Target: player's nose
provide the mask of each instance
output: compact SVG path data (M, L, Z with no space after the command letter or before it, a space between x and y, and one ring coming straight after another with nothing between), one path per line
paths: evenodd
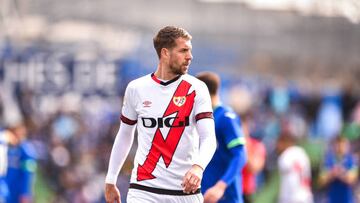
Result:
M193 58L193 56L191 52L188 52L187 56L186 54L186 59L188 60L192 60Z

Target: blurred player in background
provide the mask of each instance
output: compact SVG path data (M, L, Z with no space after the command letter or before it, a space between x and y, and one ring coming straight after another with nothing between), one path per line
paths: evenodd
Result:
M106 201L110 203L121 201L120 193L115 184L120 170L127 156L133 141L135 128L137 125L138 137L138 147L134 162L134 168L132 172L127 200L128 203L143 203L152 202L163 203L180 202L188 203L204 202L199 187L201 182L203 171L211 159L216 147L216 143L214 123L210 97L205 84L194 77L187 74L192 58L191 35L184 29L172 26L166 26L160 30L154 38L154 46L159 58L159 63L155 72L130 82L127 87L124 98L121 119L121 124L112 149L106 181L105 194Z
M9 189L9 197L7 203L24 203L33 202L32 191L34 176L36 169L36 153L35 149L33 145L27 141L27 131L26 127L23 123L19 123L9 128L9 129L16 137L18 141L16 145L10 145L8 149L8 169L6 179Z
M17 140L14 134L8 130L0 130L0 203L5 203L9 193L7 184L5 180L7 170L8 162L7 155L8 157L8 145L11 144L16 144Z
M280 177L280 187L278 201L280 203L313 203L313 197L311 189L311 172L310 161L305 151L300 147L296 145L296 137L289 132L289 130L283 130L278 138L276 147L278 152L280 155L278 159L278 165Z
M250 136L249 121L249 115L244 115L243 124L244 134L246 142L245 148L246 146L247 161L242 171L242 175L243 183L242 181L244 203L252 203L257 189L256 177L259 172L264 168L266 156L266 150L265 146L261 141Z
M244 148L245 140L240 123L240 118L228 107L224 106L221 102L218 94L220 83L220 79L217 74L210 72L202 72L197 75L197 78L203 81L207 86L209 90L214 111L215 129L216 130L217 148L215 154L204 172L204 177L201 184L201 189L204 196L204 203L214 203L218 202L223 203L243 203L242 194L241 174L239 173L243 167L246 161L245 146Z
M353 191L353 187L357 180L358 176L358 166L353 155L350 150L349 141L345 137L339 136L334 139L332 147L326 154L322 171L320 175L320 185L328 187L328 203L351 203L355 202L354 197Z

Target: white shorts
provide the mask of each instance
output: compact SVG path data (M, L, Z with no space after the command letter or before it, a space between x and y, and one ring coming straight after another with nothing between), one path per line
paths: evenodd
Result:
M127 203L203 203L203 197L201 193L189 195L173 195L159 194L146 191L137 189L130 188L128 193L127 196Z

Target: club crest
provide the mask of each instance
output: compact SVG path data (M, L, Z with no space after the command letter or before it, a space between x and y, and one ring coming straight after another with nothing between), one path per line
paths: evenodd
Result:
M173 97L173 101L176 106L180 107L185 104L186 100L186 97L185 96L181 96L179 97Z

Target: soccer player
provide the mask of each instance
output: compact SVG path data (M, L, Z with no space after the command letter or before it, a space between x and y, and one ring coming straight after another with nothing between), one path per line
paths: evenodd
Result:
M106 203L121 202L119 191L115 184L120 170L125 160L133 142L135 128L137 125L138 137L138 146L134 161L134 167L132 172L127 200L128 203L146 203L151 202L162 203L183 202L195 203L204 201L199 188L204 170L211 158L216 148L216 143L214 123L210 97L205 84L194 77L187 74L192 58L191 35L184 29L172 26L166 26L159 31L153 40L154 46L159 58L158 66L155 72L130 82L126 89L122 109L121 124L112 149L106 178L105 195Z
M241 126L240 119L230 108L221 104L218 93L220 82L220 78L215 73L209 72L202 72L197 75L197 78L205 82L209 90L214 111L215 129L216 132L217 146L216 152L204 172L204 177L201 184L201 189L204 196L204 203L213 203L217 202L222 203L243 203L242 194L242 184L240 172L245 164L246 160L246 154L244 145L245 143L245 139L243 135Z
M245 122L242 116L244 134L246 142L247 161L242 171L242 175L243 183L242 181L244 203L253 203L255 194L257 189L256 178L259 172L264 168L266 156L266 150L265 146L261 141L250 136L249 121L248 115L245 115Z
M311 190L311 172L310 161L305 151L300 147L296 145L296 137L289 132L289 130L283 130L278 138L276 146L277 150L280 155L278 159L278 164L280 179L280 188L279 192L278 203L313 203L313 196Z
M356 183L358 178L358 166L354 156L350 149L349 142L345 137L339 136L334 139L332 147L326 154L322 171L320 175L320 184L324 186L328 186L328 203L335 203L339 202L344 203L351 203L355 202L355 196L353 191L353 187Z
M19 142L15 145L10 145L8 149L8 169L6 179L9 189L9 195L7 203L23 203L32 202L32 190L34 175L36 168L36 154L34 146L26 140L27 132L26 126L22 123L19 123L9 128L9 129L16 137Z

